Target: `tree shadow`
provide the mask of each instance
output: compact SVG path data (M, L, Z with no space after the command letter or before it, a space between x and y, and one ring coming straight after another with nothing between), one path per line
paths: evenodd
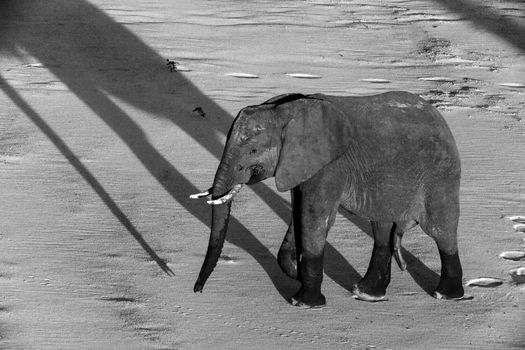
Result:
M178 203L204 224L209 225L210 207L201 201L188 200L188 195L200 191L156 150L137 123L120 108L109 96L113 96L149 113L170 120L219 160L224 146L216 131L225 136L233 118L179 73L169 73L165 65L165 60L127 29L86 1L52 0L46 1L0 0L0 53L20 57L31 55L63 83L118 135L149 172ZM161 267L164 262L148 245L96 179L81 163L69 148L45 122L16 92L7 82L2 81L2 89L28 116L53 143L102 199L109 209ZM237 220L232 217L228 241L246 251L262 266L283 298L288 299L290 282L280 270L271 252ZM264 184L253 186L254 191L277 213L284 219L289 205ZM212 119L204 120L191 116L195 106L201 106Z
M114 97L148 113L171 121L219 160L224 146L219 135L226 135L232 120L231 116L199 90L193 83L177 72L171 74L165 65L166 61L130 31L94 6L83 0L0 0L0 54L24 57L28 54L35 58L64 84L116 133L149 172L170 195L192 215L203 223L209 225L210 208L201 201L188 200L188 194L200 191L181 172L156 150L137 123L109 97ZM290 281L280 270L273 255L249 230L233 217L227 240L249 253L264 269L281 295L286 299L289 295ZM35 111L27 106L22 109L55 145L99 195L112 212L152 257L156 255L104 190L98 181L85 169L74 155ZM356 271L332 245L328 244L326 248L327 263L326 267L327 275L348 290L360 277ZM286 222L289 217L289 205L265 184L253 185L254 192L278 215ZM9 85L3 83L4 89L17 105L23 106L24 102ZM191 113L195 107L202 107L211 118L194 118ZM350 271L343 279L339 270ZM156 261L160 264L161 259L157 257Z
M17 107L25 113L28 117L48 138L76 170L92 188L105 204L111 212L166 274L174 276L174 272L169 268L164 260L159 257L143 238L135 227L99 182L86 167L85 167L74 153L35 110L4 80L0 75L0 88L11 100Z
M452 11L465 17L475 25L497 35L520 50L525 52L525 26L514 21L494 8L477 4L472 1L462 0L430 0L433 2L439 4ZM520 6L523 6L523 1L514 1L517 5L516 9L520 11ZM525 19L525 14L520 17Z

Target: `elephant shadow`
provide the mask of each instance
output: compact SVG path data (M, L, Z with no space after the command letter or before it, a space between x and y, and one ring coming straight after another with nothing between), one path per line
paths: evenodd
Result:
M166 66L166 60L125 27L87 1L52 0L46 1L16 0L0 0L0 54L18 57L33 56L101 119L130 150L150 174L179 205L205 225L209 226L209 207L201 201L190 201L187 196L200 190L159 152L138 124L116 103L113 97L151 115L168 120L182 130L206 150L219 159L223 148L222 137L226 135L232 120L231 116L202 92L189 80L177 72L170 73ZM228 241L246 251L262 266L281 295L287 299L297 285L282 273L273 254L244 226L233 217ZM60 132L53 131L33 109L21 108L54 144L97 193L110 211L123 223L130 222L97 180L82 164L71 149L59 137ZM326 270L328 276L348 291L362 277L332 245L326 244ZM282 220L289 220L289 205L265 184L252 186L255 192ZM421 287L429 293L438 276L405 250L409 263L409 271ZM128 231L158 263L162 260L132 225L124 224ZM17 105L25 105L7 79L2 79L3 88ZM370 236L369 223L352 216L350 220ZM214 120L192 117L192 111L199 106ZM146 90L149 98L142 96Z

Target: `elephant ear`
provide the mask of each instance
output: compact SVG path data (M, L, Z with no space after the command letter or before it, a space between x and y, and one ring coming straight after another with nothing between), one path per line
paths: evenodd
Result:
M278 113L290 115L291 119L283 129L282 140L282 146L276 170L275 177L276 186L279 191L286 191L309 179L325 166L343 154L348 148L352 139L353 127L348 118L331 102L315 98L303 98L277 107L282 110Z

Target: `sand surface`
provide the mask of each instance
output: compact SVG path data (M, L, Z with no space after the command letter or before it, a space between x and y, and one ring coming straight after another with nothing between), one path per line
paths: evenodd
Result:
M523 250L523 233L516 232L506 216L525 215L525 87L525 5L522 1L446 0L341 1L331 0L247 1L223 0L137 1L5 0L0 2L0 203L0 349L521 349L525 347L525 286L512 283L507 271L525 264L497 257L504 250ZM459 241L465 281L478 277L499 277L505 283L495 288L465 287L473 301L443 302L428 296L439 280L440 264L436 245L418 227L408 232L404 241L408 272L393 267L387 302L372 304L354 300L348 290L366 271L372 247L368 222L340 214L328 237L323 290L329 304L318 311L292 308L287 301L299 286L280 272L275 257L290 217L289 194L277 192L272 179L242 191L233 206L234 215L222 258L201 295L191 291L205 254L209 232L210 210L204 201L188 200L188 195L210 187L230 122L240 108L288 92L365 95L390 90L406 90L421 94L440 109L455 135L463 161ZM165 59L176 60L181 71L171 73ZM200 106L205 117L193 111Z

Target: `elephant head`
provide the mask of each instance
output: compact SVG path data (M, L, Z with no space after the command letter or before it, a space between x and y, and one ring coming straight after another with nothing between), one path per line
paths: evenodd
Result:
M226 234L232 199L243 184L253 184L270 177L274 177L278 191L289 190L307 180L323 167L341 155L349 147L352 131L352 127L342 113L321 95L312 95L290 94L278 96L259 105L243 108L236 117L229 132L222 158L214 179L213 186L206 192L191 196L196 198L212 194L212 200L207 202L213 205L211 230L208 248L204 262L194 288L195 292L201 291L207 279L213 270L221 253Z

